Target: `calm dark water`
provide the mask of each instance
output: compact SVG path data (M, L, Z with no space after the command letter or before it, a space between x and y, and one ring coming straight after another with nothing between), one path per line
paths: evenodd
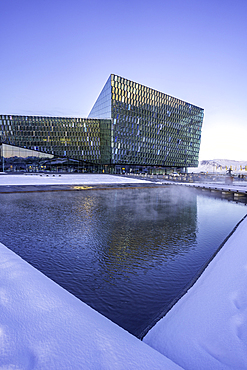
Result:
M193 189L169 186L161 189L152 189L98 190L74 192L8 194L0 194L0 241L27 261L80 299L136 336L141 337L145 330L159 318L172 301L177 298L211 256L247 211L246 206L199 194Z

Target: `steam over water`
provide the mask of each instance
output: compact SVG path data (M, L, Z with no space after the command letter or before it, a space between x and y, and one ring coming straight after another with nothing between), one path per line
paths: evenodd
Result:
M166 188L154 189L95 190L76 192L0 194L0 220L1 224L0 241L27 261L80 299L136 336L141 337L150 325L160 318L172 301L176 299L209 259L233 228L246 213L245 206L199 194L193 189L170 186Z

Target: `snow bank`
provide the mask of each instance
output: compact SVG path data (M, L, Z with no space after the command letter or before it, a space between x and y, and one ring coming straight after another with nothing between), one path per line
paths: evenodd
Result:
M86 305L38 271L0 243L0 282L0 369L30 369L55 370L72 369L114 369L149 369L182 369L168 359Z
M247 296L246 292L247 284L247 218L245 218L196 283L180 301L173 307L171 311L152 328L144 338L144 342L148 344L187 370L221 369L247 369Z

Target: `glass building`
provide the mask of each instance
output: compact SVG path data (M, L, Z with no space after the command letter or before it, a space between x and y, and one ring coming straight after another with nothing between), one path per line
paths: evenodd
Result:
M184 169L197 166L199 154L203 117L204 113L203 109L168 95L113 74L108 79L87 118L74 118L6 115L0 115L0 137L2 168L4 164L4 158L12 158L8 152L8 148L18 147L60 158L78 162L78 168L82 166L91 170L115 173L123 168L127 171L132 170L141 170L158 166L169 171L171 169Z

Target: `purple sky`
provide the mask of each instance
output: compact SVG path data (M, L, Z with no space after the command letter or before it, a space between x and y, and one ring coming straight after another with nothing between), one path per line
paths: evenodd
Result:
M205 109L200 159L222 158L240 160L247 160L247 122L246 115L247 89L247 0L201 0L154 0L150 1L130 0L119 1L105 0L0 0L0 84L0 114L21 114L87 117L90 110L110 73L114 73L189 102Z

